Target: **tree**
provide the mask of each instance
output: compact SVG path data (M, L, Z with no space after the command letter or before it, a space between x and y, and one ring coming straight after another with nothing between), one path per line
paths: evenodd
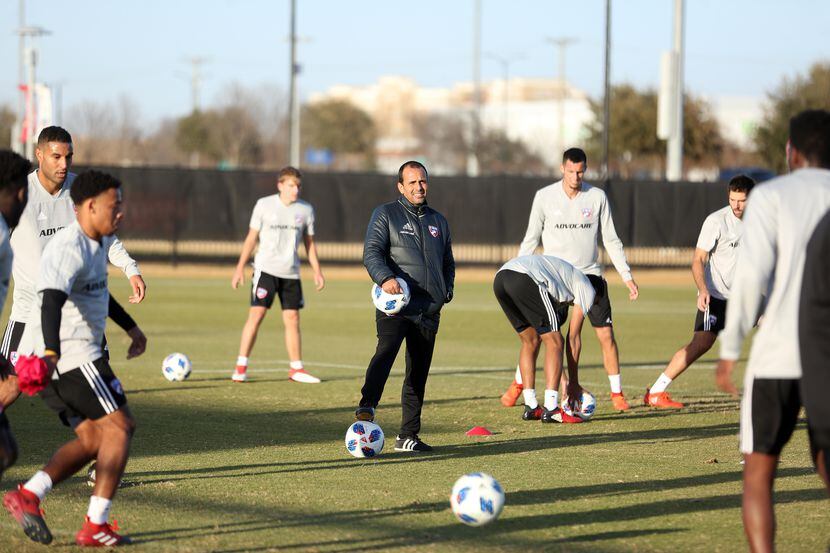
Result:
M375 144L377 133L373 120L367 113L349 102L341 100L325 100L304 106L301 121L301 142L304 149L309 148L328 150L340 158L339 168L371 170L375 168ZM346 166L342 165L345 157Z
M778 172L786 171L785 147L789 131L789 118L806 109L830 109L830 62L813 64L806 76L797 75L794 79L784 79L777 89L767 94L767 105L761 122L755 132L754 143L759 156L766 161L772 169Z
M439 174L453 174L464 173L466 168L468 149L468 142L465 122L458 116L440 113L419 113L413 119L412 124L415 136L418 142L418 154L426 160L432 173Z
M657 137L657 93L652 90L639 91L629 84L612 86L611 97L611 114L609 144L609 170L627 177L639 172L661 173L665 164L666 144ZM692 164L714 165L719 162L724 143L717 122L711 114L710 106L702 99L686 94L684 100L684 159ZM587 152L590 159L599 160L602 150L603 118L603 106L601 101L591 100L590 105L595 118L588 126L588 139Z
M477 147L477 156L480 170L483 174L494 173L524 175L540 175L549 173L541 156L529 150L526 144L520 140L511 139L500 128L482 131Z
M16 119L15 111L3 104L0 108L0 149L9 149L11 146L11 136L12 128Z

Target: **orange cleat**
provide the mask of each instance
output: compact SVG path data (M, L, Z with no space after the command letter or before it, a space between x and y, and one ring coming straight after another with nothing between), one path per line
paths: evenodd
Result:
M521 395L523 390L523 386L514 380L511 384L508 389L501 397L501 402L503 406L507 407L511 407L515 406L518 399Z
M614 409L618 411L626 411L630 409L630 405L625 398L622 392L618 393L613 393L613 391L610 395L613 406Z
M667 392L662 392L651 394L647 388L644 398L644 404L648 406L664 409L679 409L684 407L684 404L673 400Z

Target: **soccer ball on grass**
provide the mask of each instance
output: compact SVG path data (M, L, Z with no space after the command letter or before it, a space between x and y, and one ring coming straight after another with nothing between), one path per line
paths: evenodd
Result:
M472 526L479 526L490 523L498 518L504 505L505 497L504 491L498 481L490 475L483 473L471 473L463 476L458 479L453 487L450 499L452 510L460 522Z
M596 398L588 391L583 389L579 403L577 404L578 409L574 410L570 406L568 396L564 396L561 405L562 411L569 415L580 417L584 422L592 418L595 412L596 406Z
M380 453L384 444L384 435L380 426L372 422L364 421L359 421L351 424L346 433L345 440L345 445L348 452L353 456L357 458L374 457Z
M172 353L164 359L162 366L162 372L164 376L168 381L175 382L182 381L188 378L192 370L192 365L189 359L185 354L179 353Z

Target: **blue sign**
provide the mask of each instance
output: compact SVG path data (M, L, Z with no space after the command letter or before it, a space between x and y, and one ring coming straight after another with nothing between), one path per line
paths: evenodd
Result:
M329 149L312 149L310 148L305 150L305 160L306 164L328 166L334 161L334 155Z

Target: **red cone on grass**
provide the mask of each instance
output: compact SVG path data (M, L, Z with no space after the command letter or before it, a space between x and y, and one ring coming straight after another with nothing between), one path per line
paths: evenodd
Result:
M494 434L486 428L482 426L475 426L465 433L468 436L488 436Z

